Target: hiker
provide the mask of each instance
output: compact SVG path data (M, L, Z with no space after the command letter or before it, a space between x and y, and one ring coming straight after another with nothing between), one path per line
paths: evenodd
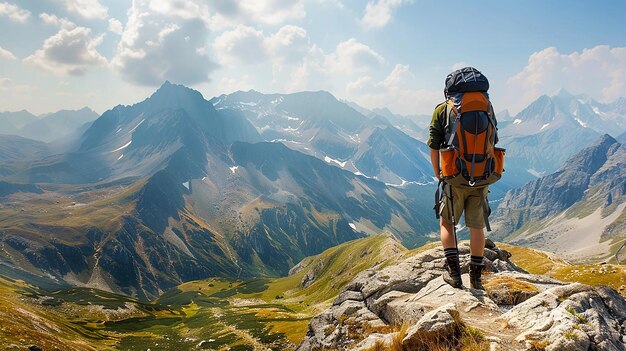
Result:
M443 276L446 282L456 288L463 288L456 233L456 224L461 215L465 213L465 223L470 233L470 249L471 261L469 266L470 288L484 290L481 281L485 240L484 228L490 231L488 219L490 212L488 204L488 185L500 179L503 171L504 149L494 148L497 141L497 122L487 93L489 86L487 78L475 68L467 67L453 72L446 77L444 95L446 100L435 108L429 130L428 144L434 173L439 182L435 197L435 208L436 216L440 221L440 236L446 259L446 271Z

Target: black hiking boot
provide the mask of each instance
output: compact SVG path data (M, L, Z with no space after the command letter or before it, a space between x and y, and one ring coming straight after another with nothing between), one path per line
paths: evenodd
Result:
M452 287L462 289L463 285L461 277L461 272L459 260L459 255L455 255L446 257L446 270L442 276L445 282L452 286Z
M470 286L472 289L485 290L482 284L481 279L481 274L484 267L484 265L482 264L474 264L470 263L469 270L470 282Z

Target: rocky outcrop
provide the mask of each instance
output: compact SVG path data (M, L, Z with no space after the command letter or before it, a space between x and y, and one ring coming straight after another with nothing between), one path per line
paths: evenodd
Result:
M443 252L439 247L408 257L396 264L380 269L367 270L358 275L335 300L332 306L312 319L306 337L297 350L367 350L394 345L393 349L415 350L426 349L433 343L444 342L448 345L458 341L462 334L468 332L481 336L476 339L495 350L529 350L534 349L557 350L626 350L626 340L623 335L626 327L626 300L613 290L606 287L592 287L576 283L567 284L545 276L528 274L510 261L511 254L492 245L486 250L484 263L488 272L484 279L487 291L468 289L453 289L440 278L444 268ZM469 262L469 245L463 242L460 246L462 272L467 273ZM463 274L464 285L469 287L467 274Z

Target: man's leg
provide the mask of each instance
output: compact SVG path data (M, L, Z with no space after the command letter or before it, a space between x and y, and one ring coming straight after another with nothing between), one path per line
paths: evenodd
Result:
M446 260L446 272L444 272L443 277L444 281L455 288L463 288L461 277L460 263L456 240L454 236L453 225L451 220L452 202L458 201L462 204L463 200L457 197L453 197L453 201L450 201L450 198L452 189L448 185L444 201L444 207L441 213L440 228L440 237ZM458 207L455 212L455 219L461 216ZM459 205L455 203L455 208Z
M473 228L469 227L470 235L470 252L471 256L478 256L482 257L484 255L485 237L485 233L483 228ZM442 237L443 235L443 228L442 230ZM442 241L443 243L443 238ZM445 244L444 247L445 249Z
M469 228L470 232L470 253L471 257L470 266L470 287L476 289L484 290L481 280L482 270L484 266L482 262L483 260L485 240L485 236L483 228Z
M453 232L452 224L447 222L442 219L440 221L440 237L442 244L443 249L446 250L444 249L456 248L456 243Z

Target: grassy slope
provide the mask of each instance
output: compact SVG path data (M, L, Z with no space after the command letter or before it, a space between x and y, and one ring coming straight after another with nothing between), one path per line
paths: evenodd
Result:
M500 243L499 246L511 252L512 256L511 260L518 265L529 272L535 274L545 274L566 282L578 282L595 286L598 285L607 285L619 291L622 295L626 297L626 289L618 290L622 287L626 285L626 265L604 264L571 264L548 253L524 247L507 245Z
M185 283L169 291L152 303L142 303L130 298L93 289L77 288L54 292L45 292L20 281L0 278L0 345L5 348L23 349L27 345L36 344L47 350L109 350L113 348L128 350L194 350L198 349L231 350L249 350L260 349L285 350L294 349L306 333L309 321L315 315L329 306L338 293L362 270L375 266L381 267L439 245L435 242L409 252L387 235L378 235L345 243L303 260L298 273L283 278L236 281L215 278ZM499 244L513 254L512 260L532 273L549 275L567 281L578 281L592 285L603 284L618 288L626 283L626 267L613 265L572 265L549 254L528 248ZM313 271L316 277L311 285L305 288L301 284L303 277Z
M378 235L345 243L308 258L303 262L301 271L291 276L273 279L259 279L247 281L233 281L215 278L185 283L169 291L152 303L144 304L130 298L93 289L77 288L49 293L16 281L0 280L0 313L5 317L17 313L26 316L0 326L0 345L18 345L22 347L35 343L45 349L80 350L107 350L114 346L126 350L190 350L200 348L211 348L219 350L253 350L254 346L276 350L293 349L305 335L309 321L315 314L328 307L337 294L361 271L376 265L387 265L407 253L406 249L387 235ZM28 322L30 314L34 314L42 323L56 326L43 332ZM302 277L311 270L315 270L316 279L306 289L301 286Z

